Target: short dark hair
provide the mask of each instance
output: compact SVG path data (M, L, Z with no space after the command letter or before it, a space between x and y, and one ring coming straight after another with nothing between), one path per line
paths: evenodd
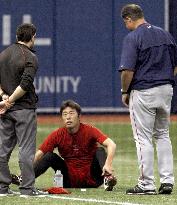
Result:
M121 17L124 19L128 17L135 21L139 19L144 18L144 14L143 11L139 5L133 4L128 4L124 6L121 11Z
M36 32L36 27L32 24L24 23L26 24L22 24L18 26L16 31L17 41L28 42L30 41L35 34Z
M60 115L62 115L63 110L67 107L71 107L71 108L76 110L79 116L81 113L81 108L79 104L72 100L65 100L67 101L63 101L60 108Z

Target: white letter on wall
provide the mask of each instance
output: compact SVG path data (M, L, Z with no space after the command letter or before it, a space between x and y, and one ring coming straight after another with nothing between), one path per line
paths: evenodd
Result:
M11 36L10 38L11 32L11 16L9 15L3 15L2 24L2 45L5 46L10 45L11 43Z

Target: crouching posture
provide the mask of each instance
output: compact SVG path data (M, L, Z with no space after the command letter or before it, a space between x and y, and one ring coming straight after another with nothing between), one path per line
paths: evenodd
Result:
M116 148L116 144L109 138L98 129L90 125L81 123L80 120L81 109L80 105L75 102L71 100L67 100L62 103L60 110L61 117L65 126L52 132L44 141L40 146L35 156L34 165L35 176L37 177L44 173L49 167L53 168L55 172L60 169L63 176L63 186L66 188L93 188L99 187L104 182L105 190L111 191L116 184L116 179L113 175L113 170L112 163L114 156ZM59 155L53 152L56 147L58 149ZM14 181L19 178L13 176ZM104 147L107 149L107 154L105 151ZM104 146L100 147L99 144Z

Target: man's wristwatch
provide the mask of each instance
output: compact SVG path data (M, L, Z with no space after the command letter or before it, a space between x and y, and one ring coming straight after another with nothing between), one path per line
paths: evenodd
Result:
M128 91L123 91L121 88L121 93L122 95L127 94L128 94Z

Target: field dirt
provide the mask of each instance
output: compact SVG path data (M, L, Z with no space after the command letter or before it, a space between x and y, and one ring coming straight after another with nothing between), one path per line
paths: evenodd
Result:
M109 115L111 114L105 115L99 115L91 114L89 115L81 115L81 120L82 122L91 123L101 122L118 123L130 122L130 118L128 114L126 115L118 114L120 115ZM41 124L59 124L61 123L61 119L59 115L38 115L38 123ZM177 121L177 115L171 115L171 121Z

